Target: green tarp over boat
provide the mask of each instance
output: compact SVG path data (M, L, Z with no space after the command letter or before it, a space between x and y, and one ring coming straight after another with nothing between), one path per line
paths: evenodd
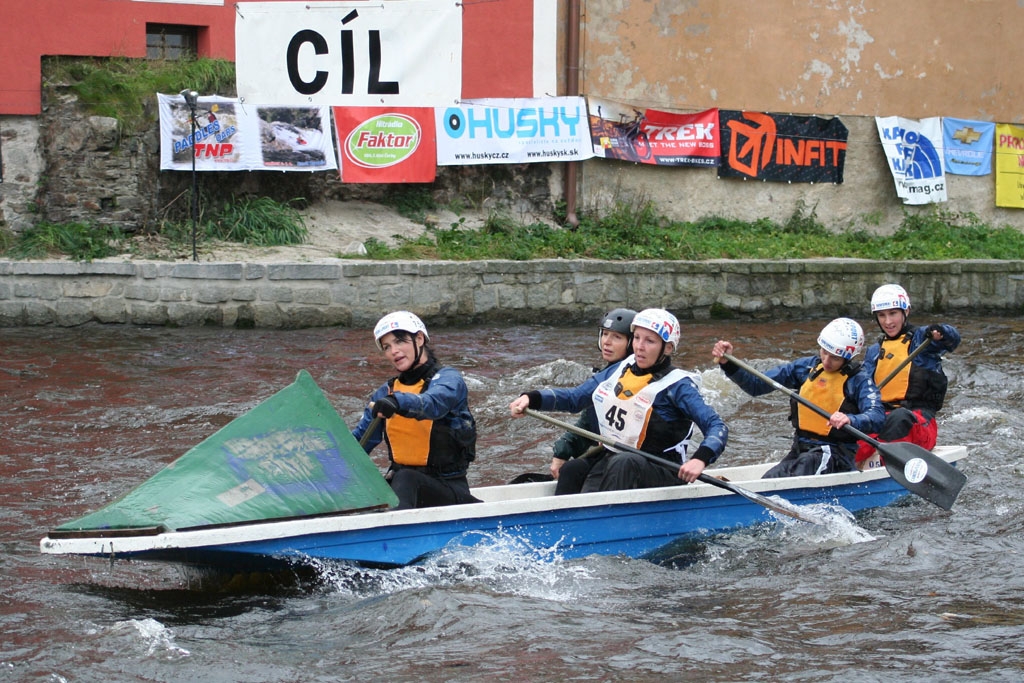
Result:
M97 511L54 529L56 535L105 530L153 529L172 530L317 515L397 505L396 496L307 371L299 371L296 381L218 431L122 498Z

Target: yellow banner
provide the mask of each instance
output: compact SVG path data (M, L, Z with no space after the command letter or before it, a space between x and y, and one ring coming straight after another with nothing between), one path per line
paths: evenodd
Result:
M1024 127L998 123L996 127L996 206L1010 208L1024 208Z

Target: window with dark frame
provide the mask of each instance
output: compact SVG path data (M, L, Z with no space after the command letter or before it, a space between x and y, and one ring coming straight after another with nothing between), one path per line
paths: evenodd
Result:
M147 59L160 59L175 60L195 58L197 54L197 28L193 26L162 24L147 24L146 30L147 38Z

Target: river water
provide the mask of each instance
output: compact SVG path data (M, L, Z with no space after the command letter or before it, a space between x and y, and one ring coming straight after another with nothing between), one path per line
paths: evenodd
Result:
M823 529L784 520L675 547L663 563L608 556L565 561L554 550L544 561L506 537L472 550L454 548L410 569L370 570L328 563L291 576L238 576L228 581L174 565L40 555L37 542L49 529L113 500L308 369L349 424L354 424L366 398L390 374L366 330L247 331L86 326L0 330L0 543L0 680L107 681L352 681L668 680L1019 681L1024 677L1024 519L1021 400L1024 395L1024 321L992 318L948 320L960 327L965 342L945 363L952 387L940 423L940 443L967 444L967 485L950 513L916 498ZM440 360L465 372L481 434L472 484L502 484L521 472L545 472L556 430L537 420L507 418L507 403L524 389L581 382L598 358L594 328L481 327L431 330ZM703 371L706 392L732 429L722 465L777 460L790 444L785 398L749 399L711 367L710 347L719 336L734 341L737 356L761 367L812 352L821 321L772 324L730 323L685 324L677 366Z

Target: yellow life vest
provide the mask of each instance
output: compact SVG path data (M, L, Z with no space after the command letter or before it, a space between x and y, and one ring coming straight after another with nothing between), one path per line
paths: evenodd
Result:
M844 386L849 376L841 371L826 372L819 362L810 373L799 391L800 395L826 411L829 416L839 410L845 401ZM829 435L832 428L827 419L801 403L797 407L797 429L824 437Z
M876 384L890 375L909 355L911 335L903 335L896 339L884 339L880 344L879 356L875 370L874 379ZM897 404L906 398L910 382L911 372L911 367L909 363L880 390L882 402L886 404Z
M433 420L419 420L395 414L386 421L385 430L393 461L398 464L408 466L426 466L430 455L431 435L434 424ZM421 393L426 383L422 379L411 385L404 385L396 378L392 387L392 392Z

